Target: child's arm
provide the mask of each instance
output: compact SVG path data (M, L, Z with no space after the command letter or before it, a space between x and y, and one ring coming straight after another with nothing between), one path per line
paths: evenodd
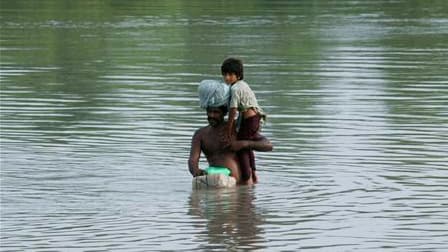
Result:
M236 115L237 117L238 106L240 102L240 91L238 88L231 86L230 91L229 113L228 118L228 126L227 131L226 133L229 141L231 140L233 136L236 132L235 121Z
M230 108L228 119L228 127L227 136L228 136L230 140L235 132L235 119L237 112L237 108Z

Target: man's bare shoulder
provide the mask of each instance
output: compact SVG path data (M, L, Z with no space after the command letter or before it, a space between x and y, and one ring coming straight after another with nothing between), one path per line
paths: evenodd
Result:
M205 134L206 134L210 127L210 125L206 126L200 128L195 131L194 136L195 137L201 137Z

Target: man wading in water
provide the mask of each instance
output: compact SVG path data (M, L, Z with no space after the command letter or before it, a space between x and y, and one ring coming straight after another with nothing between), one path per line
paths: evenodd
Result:
M237 141L235 135L231 140L230 145L222 140L227 133L226 122L223 117L228 113L227 105L229 94L228 87L223 83L211 81L203 81L200 86L199 90L201 101L201 107L206 108L209 125L201 128L196 131L192 139L191 145L190 156L188 162L189 171L195 177L205 175L207 172L199 168L199 162L201 151L205 154L210 167L215 167L226 168L230 170L230 176L234 177L237 183L252 184L252 178L247 181L241 181L241 173L236 152L240 150L250 148L257 151L272 151L273 147L271 143L264 137L256 141L244 140Z

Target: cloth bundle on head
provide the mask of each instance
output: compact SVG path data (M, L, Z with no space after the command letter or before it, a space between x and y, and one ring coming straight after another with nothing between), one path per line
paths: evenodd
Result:
M200 107L204 109L208 107L219 107L224 105L228 105L230 94L230 87L224 83L219 81L213 80L203 80L199 85L198 91L199 95L200 103Z

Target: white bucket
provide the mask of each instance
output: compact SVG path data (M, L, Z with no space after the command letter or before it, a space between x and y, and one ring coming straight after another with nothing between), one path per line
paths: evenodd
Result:
M235 187L236 185L236 179L233 177L222 174L210 174L208 175L198 176L193 178L192 183L193 190L194 189L216 188L228 188Z

